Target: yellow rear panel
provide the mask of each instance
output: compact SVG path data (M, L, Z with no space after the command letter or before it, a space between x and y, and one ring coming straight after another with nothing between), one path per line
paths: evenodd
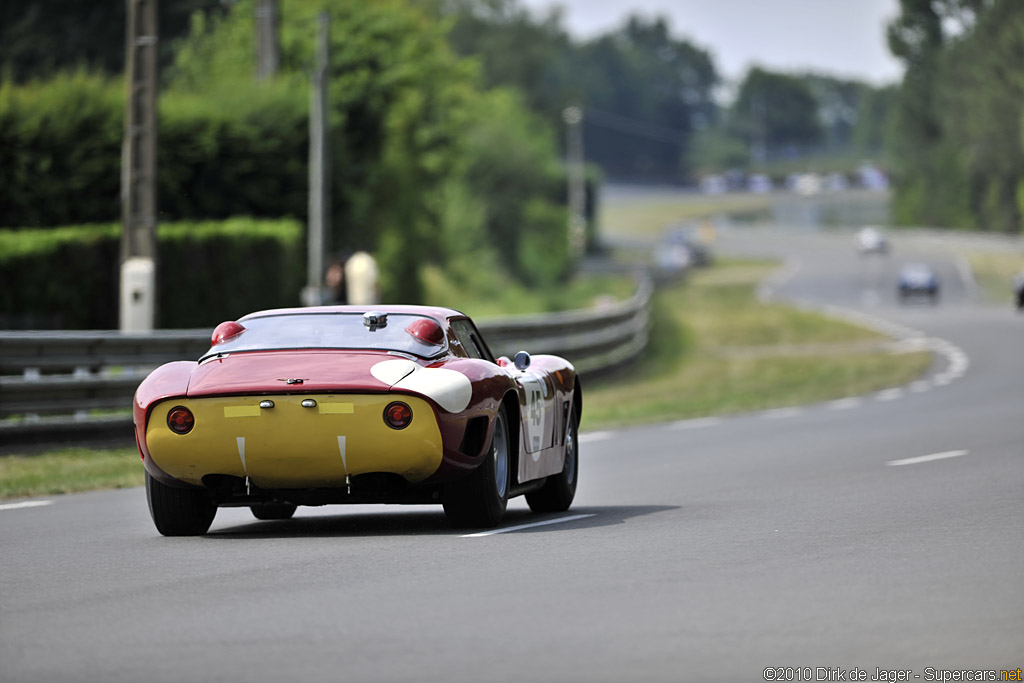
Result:
M317 395L260 396L171 399L154 406L147 429L147 442L153 462L166 473L187 483L200 484L203 476L213 473L247 477L260 488L309 488L343 486L347 476L381 471L400 475L415 484L433 474L441 463L442 441L432 408L424 400L408 396L382 395ZM393 430L383 420L384 407L396 399L409 404L414 415L411 424L403 430ZM195 416L195 427L187 435L178 435L167 427L167 413L176 406L186 406ZM304 399L315 399L317 406L310 409L299 405ZM274 408L260 409L260 400L273 400Z

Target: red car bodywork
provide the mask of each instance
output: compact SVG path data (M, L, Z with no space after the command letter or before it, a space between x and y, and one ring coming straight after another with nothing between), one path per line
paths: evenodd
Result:
M148 475L168 486L183 486L183 482L165 473L151 455L147 431L164 427L150 424L154 406L178 400L231 396L262 397L314 395L337 393L418 397L430 404L444 445L440 464L431 475L393 495L381 491L369 498L383 502L433 502L446 483L455 481L479 467L493 434L495 417L503 405L507 414L513 443L509 497L533 490L549 475L561 471L569 419L578 420L582 408L579 381L571 364L556 356L534 355L527 371L516 370L508 359L476 358L452 325L475 331L481 347L491 354L467 316L453 309L407 306L380 306L373 310L396 316L403 314L420 316L435 321L444 335L442 351L430 359L378 349L294 349L238 351L221 356L208 354L201 362L173 362L156 369L138 388L133 406L137 444ZM468 378L472 390L467 404L461 410L449 411L430 395L394 385L375 377L371 369L383 362L397 359L410 361L422 368L452 370ZM367 309L347 306L268 310L238 319L243 329L247 321L272 315L286 322L289 315L363 314ZM325 502L368 502L366 496L354 496L348 491L310 493L308 501L295 494L301 505ZM233 499L226 492L217 493L219 505L252 503L251 497L239 496L236 488ZM307 488L316 489L316 481Z

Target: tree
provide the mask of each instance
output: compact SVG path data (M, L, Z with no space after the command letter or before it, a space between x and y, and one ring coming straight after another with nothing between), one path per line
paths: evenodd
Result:
M350 0L326 0L321 4L331 17L330 83L332 140L334 146L332 243L338 248L374 250L382 264L382 294L386 300L417 301L423 296L418 271L439 220L430 198L450 176L457 161L460 135L466 123L467 105L474 95L473 68L457 58L447 45L443 27L416 8L397 0L366 3ZM254 70L253 0L239 0L226 15L209 20L197 15L190 38L181 46L172 73L172 89L188 92L206 92L214 96L232 82L251 81ZM316 4L295 0L281 2L281 78L306 81L314 50Z
M1024 103L1024 5L1012 0L901 0L901 13L889 28L890 49L906 63L905 77L899 89L888 146L895 173L894 216L902 223L956 226L1008 232L1021 232L1021 209L1018 198L1024 172L1021 132Z
M475 58L481 64L483 85L488 88L499 87L513 87L520 91L525 103L529 108L553 121L559 120L563 109L568 102L578 98L580 91L573 83L569 62L574 47L562 26L561 10L555 9L537 18L515 0L450 0L441 4L440 14L451 18L453 24L447 38L458 55Z
M583 45L576 52L573 67L583 87L582 102L584 106L585 144L588 158L599 164L609 176L634 180L683 181L689 177L688 152L694 132L710 124L718 113L711 93L720 80L710 55L704 50L686 41L672 38L665 18L646 19L632 15L623 27ZM598 116L586 116L588 109Z
M737 98L730 113L731 126L739 132L752 149L760 150L760 160L797 157L819 143L822 137L822 132L818 117L818 104L807 82L799 77L768 71L755 66L747 74L740 86Z
M125 2L121 0L105 0L101 2L84 2L80 0L20 0L0 3L0 63L17 82L45 77L57 71L86 66L112 75L124 70L125 44ZM197 11L208 15L219 12L222 4L219 0L173 0L159 3L160 49L162 63L166 66L172 60L174 43L189 31L190 17Z

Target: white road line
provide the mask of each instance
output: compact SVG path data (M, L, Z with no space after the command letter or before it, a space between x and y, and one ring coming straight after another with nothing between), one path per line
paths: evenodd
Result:
M668 425L668 429L676 430L687 429L693 429L713 426L723 422L722 418L712 417L707 418L701 418L684 420L678 421Z
M462 535L461 538L475 538L516 531L531 528L583 519L595 516L594 513L571 516L537 522L529 524L520 525L470 534Z
M580 434L578 438L580 443L586 443L605 440L612 438L615 434L610 431L601 431L597 432L591 432Z
M951 383L952 379L946 375L939 375L934 377L932 381L933 385L938 386L945 386Z
M855 408L863 404L862 399L855 397L850 397L832 401L825 405L828 410L842 410Z
M878 401L891 401L904 397L905 391L901 388L892 388L877 393L874 398Z
M760 301L767 301L773 299L777 289L783 286L790 280L800 271L802 264L799 259L795 257L787 260L783 267L761 282L756 293Z
M969 450L955 450L950 451L915 457L904 459L890 461L886 462L886 466L898 466L909 465L963 456L968 454Z
M786 408L783 408L765 411L760 415L764 418L771 419L780 419L792 417L799 415L803 413L803 409L799 407L790 407Z
M931 384L927 381L922 380L918 380L910 384L909 389L912 393L919 393L927 391L931 388Z
M955 262L956 267L969 296L973 297L976 289L976 284L971 267L964 256L959 256Z
M54 502L51 500L44 500L42 501L29 501L17 503L0 504L0 511L5 510L10 510L27 508L47 506Z

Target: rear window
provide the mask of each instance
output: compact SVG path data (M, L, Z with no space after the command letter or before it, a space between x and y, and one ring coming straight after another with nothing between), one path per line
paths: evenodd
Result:
M426 358L438 357L447 349L442 334L440 343L435 344L422 339L422 335L414 336L407 331L411 324L417 321L434 319L424 316L401 314L388 314L386 326L372 329L364 324L362 313L312 313L271 315L242 320L245 331L210 348L199 360L218 354L266 350L335 349L395 351Z

